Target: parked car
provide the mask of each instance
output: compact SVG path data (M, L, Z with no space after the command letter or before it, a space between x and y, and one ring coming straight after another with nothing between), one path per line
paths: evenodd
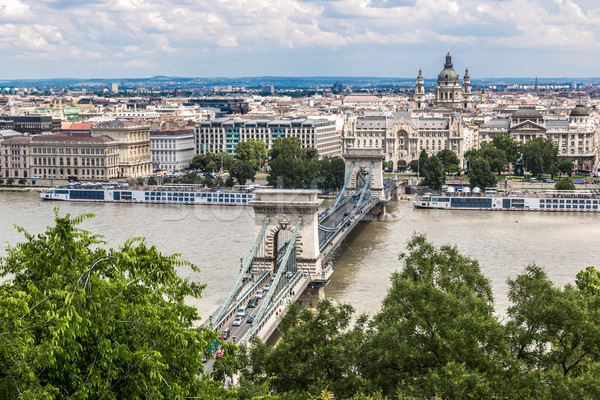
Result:
M555 183L555 181L551 179L546 179L542 182L549 183Z
M202 354L202 358L201 362L204 363L208 362L207 361L207 358L205 354Z
M233 326L239 326L241 325L243 321L243 317L242 316L237 316L234 320L233 322Z
M224 328L226 329L222 330L219 336L219 339L227 339L230 335L230 329L228 328Z
M255 315L250 315L249 317L248 315L247 322L248 323L253 323L254 319L255 319Z
M256 292L255 297L259 299L262 298L263 298L265 291L261 289Z

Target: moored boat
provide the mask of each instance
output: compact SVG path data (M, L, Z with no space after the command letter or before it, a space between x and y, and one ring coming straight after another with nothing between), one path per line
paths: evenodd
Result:
M413 202L414 208L435 209L466 210L522 211L574 212L598 212L600 204L600 194L597 190L563 191L549 190L545 191L515 192L498 192L494 191L482 193L452 193L415 195Z

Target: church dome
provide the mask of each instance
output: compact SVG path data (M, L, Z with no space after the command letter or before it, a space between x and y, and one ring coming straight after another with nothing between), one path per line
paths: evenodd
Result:
M572 117L578 117L589 116L589 113L586 107L580 104L579 103L576 107L571 110L570 115Z
M445 63L444 68L438 75L438 84L444 81L451 82L459 82L459 76L453 68L453 66L450 53L448 52L446 56L446 60Z

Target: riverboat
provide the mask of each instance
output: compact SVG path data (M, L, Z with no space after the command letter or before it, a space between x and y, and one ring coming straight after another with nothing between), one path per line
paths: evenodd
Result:
M227 205L231 206L246 205L256 197L251 186L240 190L224 189L209 189L200 187L196 185L174 185L139 187L133 187L118 185L96 184L82 184L49 189L40 193L40 197L45 200L95 202L141 203L162 204L216 205Z
M456 193L414 195L413 206L417 208L428 209L471 210L516 211L572 212L598 212L600 204L600 192L596 190L588 191L556 191L550 190L546 191L516 192Z

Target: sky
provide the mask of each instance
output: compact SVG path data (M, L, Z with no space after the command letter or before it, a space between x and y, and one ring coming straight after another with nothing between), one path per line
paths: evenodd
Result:
M184 77L308 76L349 76L415 78L421 66L426 79L435 78L442 68L446 52L450 49L457 72L462 76L467 65L472 79L514 77L600 77L600 0L0 0L0 79L71 78L139 78L160 75Z

